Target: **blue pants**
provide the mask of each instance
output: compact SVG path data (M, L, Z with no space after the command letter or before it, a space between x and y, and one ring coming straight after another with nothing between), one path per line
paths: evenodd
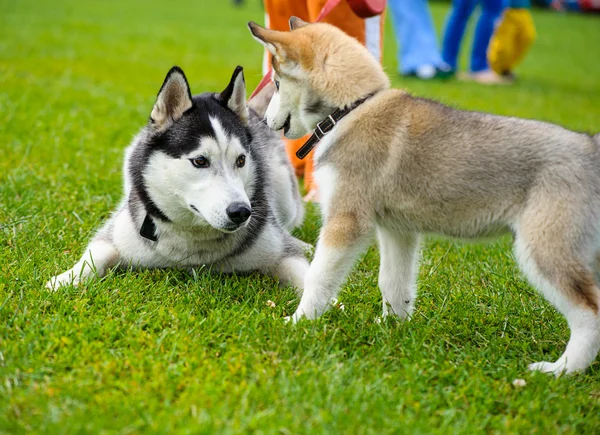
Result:
M452 0L452 8L447 18L443 44L442 59L454 69L457 69L458 58L460 47L464 34L467 23L477 4L481 4L482 10L476 27L470 61L470 68L472 72L477 72L489 69L487 58L487 51L489 42L493 33L496 20L500 17L504 6L503 0Z
M426 65L439 66L443 64L438 45L434 26L426 0L389 0L388 5L392 15L396 39L399 46L398 55L399 68L402 75L414 72L418 67Z

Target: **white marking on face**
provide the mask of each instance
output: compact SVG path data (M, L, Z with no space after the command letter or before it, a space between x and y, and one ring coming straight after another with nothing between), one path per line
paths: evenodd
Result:
M273 80L279 81L279 90L275 92L267 109L265 116L268 126L274 130L281 130L285 125L289 117L289 127L284 132L285 137L292 139L299 138L310 132L321 119L318 116L316 122L313 115L309 120L302 109L304 100L306 102L310 95L310 90L305 82L306 74L297 64L286 72L286 75L279 75L273 72ZM287 72L292 72L294 79L288 79Z
M228 214L227 210L232 204L242 205L251 210L249 198L254 190L254 182L250 168L252 161L250 154L244 149L238 138L229 135L216 118L209 118L216 137L205 136L200 139L198 147L193 151L177 159L160 152L153 155L144 174L149 193L154 202L172 221L185 225L208 225L225 232L234 231L246 225L251 218L240 225L233 222ZM207 167L195 167L190 160L200 157L207 159L209 163ZM243 166L238 165L240 156L244 156L245 161Z
M241 150L241 146L237 138L233 138L229 139L226 133L222 127L220 123L217 118L209 117L210 121L216 136L217 147L220 147L226 153L228 147L230 143L235 141Z
M268 125L271 129L276 130L280 130L283 126L283 122L285 122L285 119L281 122L278 121L278 115L280 112L280 95L279 91L276 91L273 96L266 111L265 116Z

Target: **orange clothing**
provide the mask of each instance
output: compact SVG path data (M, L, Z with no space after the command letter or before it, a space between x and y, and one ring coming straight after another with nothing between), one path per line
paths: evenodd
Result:
M346 1L342 1L339 5L334 8L322 21L336 26L365 45L373 55L381 61L383 34L383 15L366 19L356 16ZM327 0L264 0L266 15L266 27L275 30L285 31L289 30L289 20L290 16L296 16L305 21L314 22ZM307 192L314 188L313 169L313 150L302 160L298 159L295 154L297 150L307 140L310 135L294 140L286 140L286 150L298 176L304 174L304 185ZM263 65L264 74L268 71L270 64L270 54L265 50L265 61Z

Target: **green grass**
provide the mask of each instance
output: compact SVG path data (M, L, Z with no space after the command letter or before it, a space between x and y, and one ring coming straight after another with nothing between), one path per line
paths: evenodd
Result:
M170 270L116 273L82 288L49 293L42 286L47 279L73 265L95 229L118 203L121 192L122 150L147 118L166 71L176 63L185 69L194 92L224 89L235 65L243 64L250 89L260 80L261 51L244 26L248 20L262 21L263 14L257 0L238 10L225 1L147 2L140 1L0 0L0 329L0 433L150 432L369 433L598 433L600 429L600 364L597 360L586 374L560 379L526 372L527 363L559 357L569 336L565 321L526 284L514 263L508 238L481 247L430 239L424 246L419 282L419 298L414 319L406 325L390 319L379 324L380 296L377 287L378 253L372 248L356 267L340 296L347 309L330 311L318 321L292 326L281 321L298 303L293 293L265 277L221 277ZM396 86L464 108L542 119L585 131L600 131L600 58L596 44L600 37L599 18L535 12L539 38L519 71L521 80L513 87L489 88L459 82L427 83L397 77L391 26L386 29L385 65ZM310 243L316 240L319 223L314 208L299 235ZM432 5L437 25L440 29L447 6ZM511 386L515 377L527 380L524 389Z

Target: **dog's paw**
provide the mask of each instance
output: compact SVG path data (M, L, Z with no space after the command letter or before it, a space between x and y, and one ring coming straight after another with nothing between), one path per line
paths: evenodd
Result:
M53 291L57 291L61 287L70 285L77 286L79 283L79 277L75 276L73 272L70 270L64 273L57 276L55 276L48 281L45 286L48 290Z
M297 324L303 317L307 317L302 310L298 309L292 316L288 316L283 319L287 323Z
M530 371L539 371L545 373L552 374L558 377L567 372L567 368L565 364L558 361L554 363L542 361L543 362L539 362L531 364L528 367Z

